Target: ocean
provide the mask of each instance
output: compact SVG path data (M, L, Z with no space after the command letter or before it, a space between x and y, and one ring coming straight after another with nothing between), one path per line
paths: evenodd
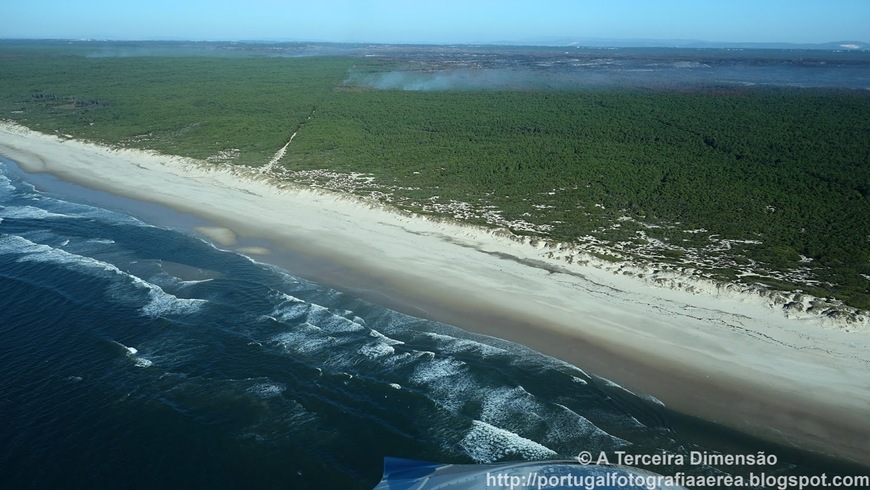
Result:
M693 451L753 453L761 449L778 454L778 463L764 470L779 475L853 472L821 458L764 444L750 437L672 412L650 397L639 396L581 369L513 343L473 334L449 325L402 314L296 276L292 272L216 246L182 228L151 224L145 217L81 202L38 187L10 161L1 161L0 174L0 488L347 488L372 488L381 477L384 456L448 463L481 463L575 457L580 451L687 455ZM718 474L752 469L668 464L647 467L658 473Z

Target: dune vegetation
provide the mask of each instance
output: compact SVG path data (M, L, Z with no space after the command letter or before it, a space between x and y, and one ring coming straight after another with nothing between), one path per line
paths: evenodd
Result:
M429 91L382 89L356 83L347 74L395 69L401 62L357 56L307 57L241 56L153 56L91 57L60 45L30 46L18 42L0 44L0 117L46 133L190 157L217 164L266 168L274 178L369 196L407 211L445 216L487 226L506 227L515 233L586 247L606 259L647 261L689 268L702 275L837 298L853 306L870 310L870 92L853 90L702 85L670 88L478 89ZM267 164L295 133L291 146L273 165Z

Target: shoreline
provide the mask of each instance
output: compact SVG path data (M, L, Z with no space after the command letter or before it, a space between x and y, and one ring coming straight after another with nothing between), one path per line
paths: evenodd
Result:
M870 332L865 321L848 323L810 313L787 316L758 295L724 288L671 289L665 279L662 286L575 259L562 248L520 240L480 228L393 212L351 196L342 196L315 190L276 186L246 170L205 166L189 160L137 150L115 149L38 133L10 123L0 122L0 152L29 172L44 172L77 184L134 199L153 202L197 216L227 230L210 230L225 239L238 236L241 242L261 238L278 245L298 261L289 271L314 280L394 309L455 325L466 330L516 342L658 399L672 409L721 424L761 438L870 465ZM282 266L281 252L258 259Z

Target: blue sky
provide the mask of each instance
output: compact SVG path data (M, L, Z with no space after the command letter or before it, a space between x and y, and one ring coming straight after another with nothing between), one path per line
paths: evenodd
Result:
M4 0L0 10L2 38L248 40L283 40L385 42L390 43L461 43L511 41L531 41L547 38L690 39L727 42L820 42L846 40L870 41L870 0L499 0L371 0L367 1L331 0L282 1L278 0Z

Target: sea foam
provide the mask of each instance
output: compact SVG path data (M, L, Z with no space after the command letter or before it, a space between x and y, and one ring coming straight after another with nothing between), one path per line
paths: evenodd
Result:
M181 299L164 291L158 286L148 282L132 274L122 271L115 265L86 256L74 254L64 250L33 242L17 235L8 235L0 238L0 253L16 253L22 255L16 260L23 262L50 263L60 265L94 276L127 279L128 283L148 292L149 302L141 308L142 313L152 318L166 314L186 314L198 311L207 300L201 299Z
M373 343L371 344L367 344L360 348L359 352L370 359L375 359L395 354L395 349L391 346L385 343Z
M286 387L280 384L272 383L257 383L250 387L247 391L256 395L261 398L266 399L278 396L286 390Z
M466 454L479 463L491 463L508 457L513 458L518 456L526 460L539 460L551 458L558 456L556 452L536 442L509 431L494 426L478 420L473 420L471 429L460 442L460 446Z
M444 353L454 354L461 353L473 353L478 354L484 357L501 354L508 354L506 350L469 339L460 338L433 332L423 332L423 336L439 341L439 350Z
M72 219L79 218L78 216L51 212L38 207L28 206L8 206L0 209L0 217L19 219L46 219L53 218Z

